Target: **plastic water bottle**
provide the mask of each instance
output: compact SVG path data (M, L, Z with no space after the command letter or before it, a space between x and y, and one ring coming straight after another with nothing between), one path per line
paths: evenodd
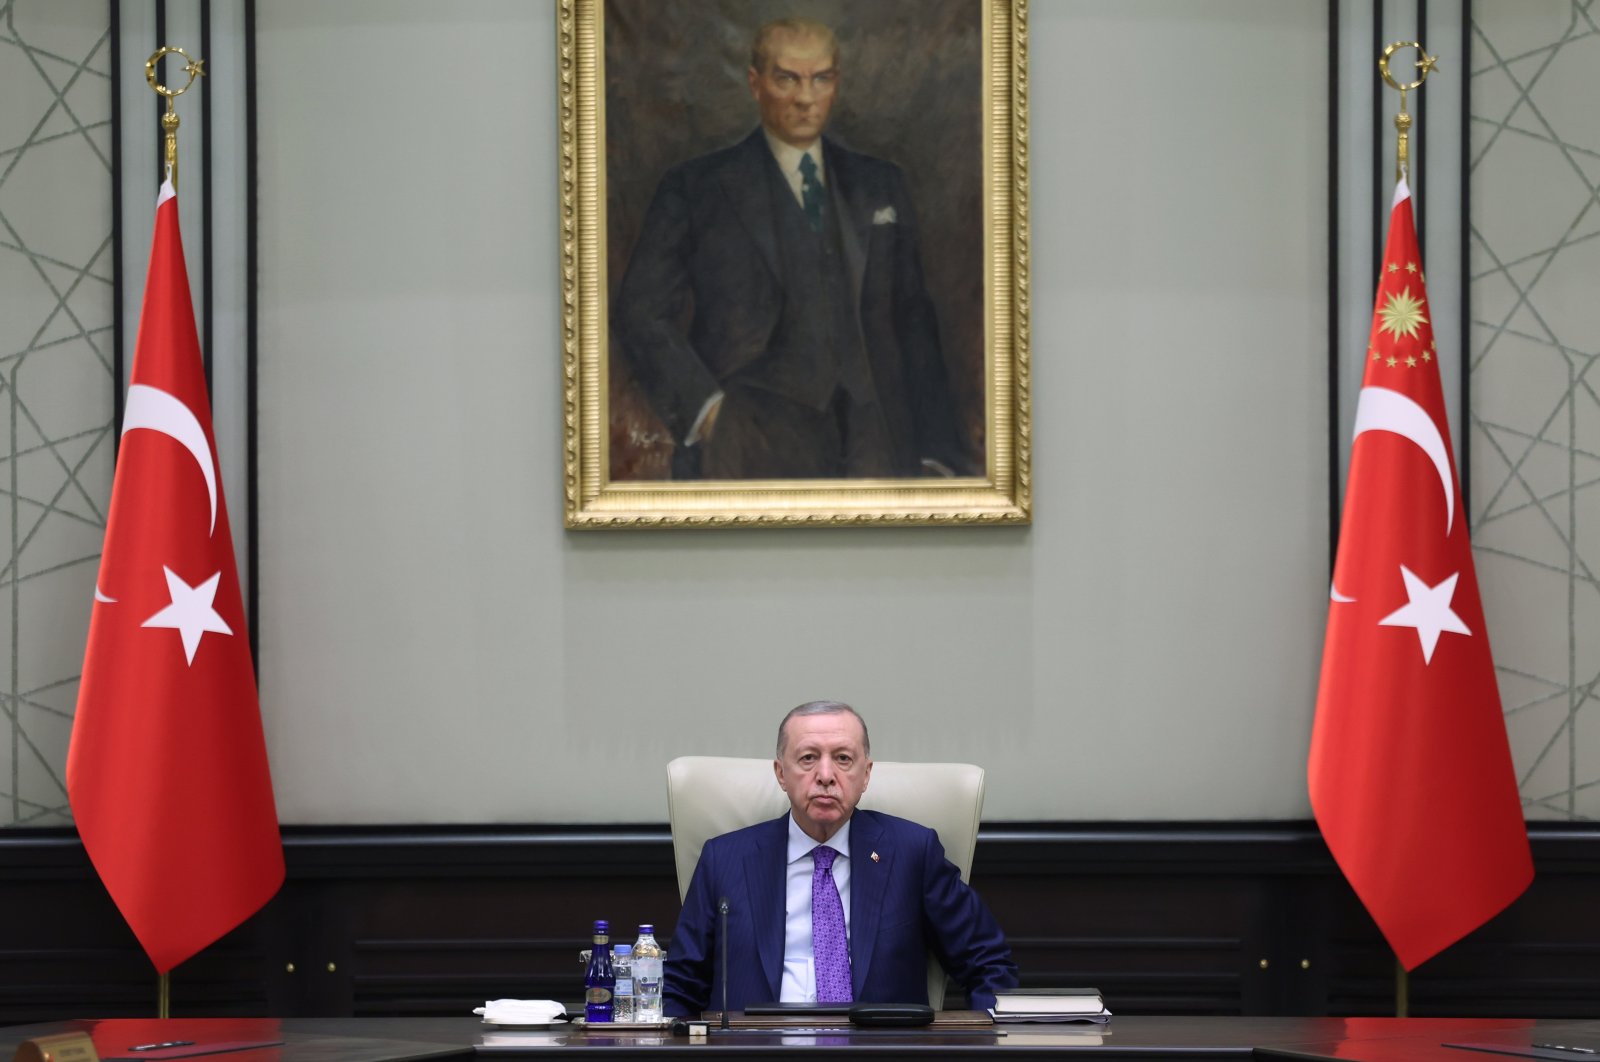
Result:
M635 993L632 969L632 946L627 944L616 944L613 950L613 966L615 978L613 1018L615 1022L635 1022Z
M662 995L663 962L661 949L653 934L653 925L645 924L639 927L640 934L632 949L632 969L635 1005L634 1006L635 1020L641 1022L659 1022L663 1020Z
M593 943L590 960L585 975L586 1002L585 1019L588 1024L607 1023L614 1021L614 1005L615 975L609 943L609 923L605 920L596 920L594 924Z

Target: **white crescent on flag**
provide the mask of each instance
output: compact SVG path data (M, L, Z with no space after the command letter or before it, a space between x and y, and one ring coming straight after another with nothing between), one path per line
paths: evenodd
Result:
M210 506L210 527L208 533L214 532L217 507L216 473L204 429L192 411L181 401L167 392L145 385L133 384L128 390L122 436L136 429L153 430L173 438L191 454L199 466L207 486Z
M1386 388L1370 386L1362 389L1360 393L1352 441L1369 431L1388 431L1411 441L1427 455L1439 476L1446 504L1446 537L1451 533L1456 499L1446 443L1435 421L1420 404L1402 393ZM1347 603L1356 600L1344 594L1334 585L1330 586L1330 596L1333 601Z
M183 402L169 393L147 385L133 384L128 389L122 435L138 429L152 430L174 439L189 452L199 467L207 486L210 509L210 524L208 534L214 533L217 508L217 494L216 471L204 429L195 415ZM95 601L114 604L117 599L106 595L97 584L95 591Z
M1425 408L1401 392L1379 387L1364 387L1360 394L1352 442L1365 432L1377 430L1388 431L1406 438L1421 448L1434 464L1441 483L1447 508L1446 536L1452 531L1455 502L1455 494L1446 444L1438 427Z

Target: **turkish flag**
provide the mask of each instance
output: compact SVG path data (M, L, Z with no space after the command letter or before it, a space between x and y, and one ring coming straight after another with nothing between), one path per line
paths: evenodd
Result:
M1357 412L1308 769L1309 791L1317 822L1334 858L1406 969L1414 968L1493 917L1527 888L1533 870L1454 463L1409 190L1403 180L1396 189Z
M172 186L168 181L158 197L152 252L67 767L67 789L78 832L106 888L159 972L165 973L234 928L271 898L283 880L284 864L251 658Z

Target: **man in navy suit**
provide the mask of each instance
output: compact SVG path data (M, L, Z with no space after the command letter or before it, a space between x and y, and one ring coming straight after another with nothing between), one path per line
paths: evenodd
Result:
M901 818L856 808L871 775L870 745L864 720L846 704L821 700L794 708L779 727L775 773L792 806L789 815L709 840L700 855L668 953L664 977L664 1010L670 1016L690 1016L722 1004L718 902L728 899L728 1006L732 1011L760 1002L927 1002L927 955L931 951L979 1009L993 1006L995 993L1017 985L1016 968L1000 927L976 893L961 880L933 831Z
M915 214L901 170L888 162L855 152L822 135L841 82L836 40L829 26L804 19L785 19L763 26L755 38L746 82L761 114L761 127L731 147L679 164L664 176L652 200L613 306L613 343L674 440L673 479L751 479L978 474L960 438L933 306L924 284Z

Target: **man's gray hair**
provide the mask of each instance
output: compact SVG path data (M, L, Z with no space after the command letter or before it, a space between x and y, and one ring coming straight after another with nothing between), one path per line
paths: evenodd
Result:
M771 38L778 34L815 37L825 43L833 60L837 63L838 45L834 31L825 23L807 18L784 18L769 22L760 27L752 43L750 65L759 74L766 74L771 58Z
M847 713L855 717L861 726L863 734L863 752L870 757L870 739L865 721L854 708L843 702L824 700L819 700L802 704L790 710L783 719L778 729L776 748L776 758L782 760L786 744L786 724L795 717L804 716L842 714Z

